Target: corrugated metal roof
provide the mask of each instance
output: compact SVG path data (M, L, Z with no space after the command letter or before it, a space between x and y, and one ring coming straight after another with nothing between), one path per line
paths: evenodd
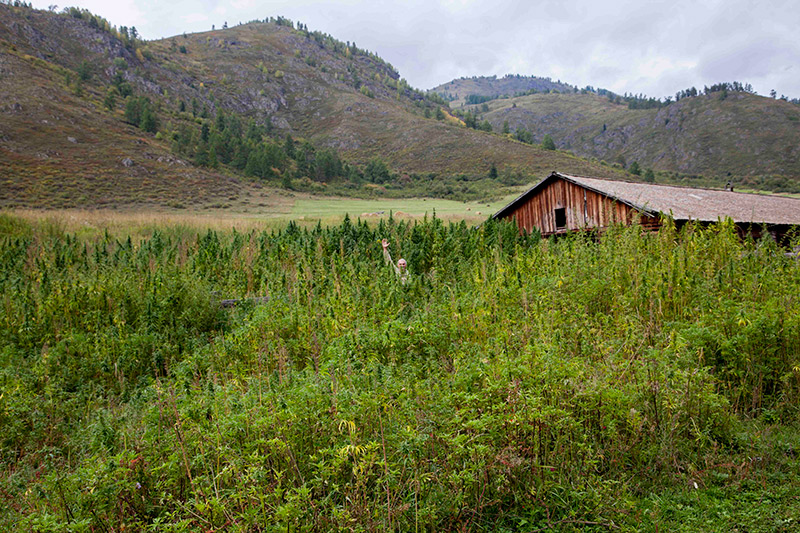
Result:
M735 222L800 225L800 199L781 196L735 192L715 189L707 189L628 182L566 175L554 172L547 178L522 195L500 211L495 216L500 216L519 202L528 198L547 181L553 178L562 178L630 205L640 211L670 215L676 220L689 220L712 222L729 217Z

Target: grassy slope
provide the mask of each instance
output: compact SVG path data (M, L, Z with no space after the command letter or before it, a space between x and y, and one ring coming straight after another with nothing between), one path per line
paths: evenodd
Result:
M512 131L519 126L532 131L536 141L541 141L545 134L551 134L559 148L566 148L581 156L629 163L635 161L658 170L703 174L711 176L749 176L761 174L800 176L800 107L786 102L743 93L731 93L723 101L718 94L685 99L660 109L629 110L626 105L613 104L606 98L591 94L539 94L490 102L486 118L498 129L507 120Z
M0 175L3 185L0 189L0 206L73 207L202 207L236 205L241 208L271 201L273 195L260 187L220 173L194 167L171 154L167 145L123 122L121 111L109 112L102 106L103 88L95 83L83 84L81 96L76 95L75 86L66 84L66 74L76 81L75 74L57 63L34 57L19 47L0 40L0 65L3 71L14 74L0 77L0 93L7 95L0 108ZM122 163L125 158L133 162L129 167ZM9 24L0 28L9 32ZM43 55L53 55L45 49Z
M354 163L380 156L399 172L484 174L492 164L531 175L531 180L553 169L576 173L613 176L616 172L565 154L546 152L502 138L423 118L418 95L409 90L396 90L394 69L376 58L364 55L349 57L321 46L300 32L273 24L253 23L226 30L177 37L141 45L147 60L126 49L106 32L90 28L86 21L39 11L0 6L0 59L3 70L15 73L0 79L3 93L10 95L1 108L0 149L4 186L0 204L7 206L66 207L162 206L191 207L226 206L256 209L271 196L234 177L186 165L170 154L168 144L123 123L121 101L113 114L102 107L102 99L114 72L113 59L123 57L130 66L123 74L137 94L147 95L158 105L163 129L172 129L183 123L198 127L190 113L178 113L179 103L197 101L199 109L207 108L212 118L218 108L273 125L276 136L286 133L311 139L315 144L333 146ZM75 96L76 68L84 58L94 66L94 77L83 85L83 95ZM370 98L356 90L357 83L366 86L375 97ZM123 167L121 161L127 157L135 161L133 167ZM64 79L68 73L74 82L69 87ZM187 54L178 52L185 45Z
M577 173L615 175L612 171L565 154L545 151L504 138L425 118L410 91L400 93L375 79L376 73L384 79L392 72L372 58L361 56L349 58L320 46L300 32L271 24L253 23L232 28L164 40L148 45L161 63L186 72L192 79L204 79L203 97L212 90L221 106L238 110L261 121L270 121L277 127L342 151L351 161L364 162L378 155L398 170L408 172L465 173L485 173L494 161L501 168L507 166L538 175L556 168ZM350 84L353 73L374 95L374 99L363 95ZM169 79L158 80L174 94L183 94L186 90ZM187 54L175 54L173 42L187 46ZM274 75L278 70L284 74L280 79Z

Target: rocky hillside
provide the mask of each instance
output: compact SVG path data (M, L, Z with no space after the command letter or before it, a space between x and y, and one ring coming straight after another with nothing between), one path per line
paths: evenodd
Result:
M468 129L453 121L435 119L434 112L438 104L408 86L395 70L376 57L336 45L337 41L282 25L256 22L232 28L149 43L148 48L159 63L181 72L184 77L158 76L159 87L168 90L175 102L196 97L204 106L225 108L269 123L277 130L313 140L317 145L334 147L350 160L363 163L377 155L402 172L468 173L488 171L491 164L529 169L534 174L565 165L584 171L603 171L589 163L514 142L502 137ZM175 53L180 46L186 46L187 54Z
M392 170L392 184L398 194L413 176L425 176L412 193L448 177L463 176L465 180L486 176L494 166L503 175L515 174L517 182L531 181L553 169L582 174L617 176L618 171L562 153L542 150L499 135L469 129L448 113L442 102L409 87L393 67L371 53L280 18L151 42L141 42L126 28L117 28L85 11L73 10L63 14L0 5L0 89L4 96L0 109L0 171L4 184L0 205L74 206L160 204L193 205L200 200L213 204L251 194L251 183L233 166L205 161L199 167L190 147L176 153L176 144L213 141L221 113L257 128L248 141L269 147L289 136L301 144L305 138L313 148L333 150L357 169L378 158ZM303 177L304 165L292 163L269 168L267 184L277 186ZM157 119L144 130L140 118L131 118L130 99L148 99L147 109ZM358 183L341 186L358 190ZM435 193L450 194L450 188Z
M662 172L706 176L719 186L732 179L753 187L796 191L800 185L800 106L786 101L769 98L746 92L717 91L690 97L649 109L631 109L626 101L585 91L556 94L532 94L519 97L501 98L465 108L477 115L477 121L488 120L495 131L502 131L506 123L511 134L520 129L530 131L534 143L539 143L549 134L557 147L585 158L595 158L627 168L633 163Z

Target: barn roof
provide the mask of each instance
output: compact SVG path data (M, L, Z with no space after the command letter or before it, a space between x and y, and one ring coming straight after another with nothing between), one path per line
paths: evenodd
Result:
M737 192L714 189L707 189L627 182L595 178L572 176L553 172L552 174L527 191L495 214L493 218L504 218L554 179L563 179L628 205L644 213L655 214L662 213L670 216L676 220L689 220L712 222L729 217L735 222L744 223L788 224L793 225L800 224L800 199L781 196Z

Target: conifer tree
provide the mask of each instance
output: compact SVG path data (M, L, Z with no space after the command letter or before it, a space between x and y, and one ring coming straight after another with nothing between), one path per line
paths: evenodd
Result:
M141 118L140 120L139 127L143 130L150 133L157 133L158 123L157 118L149 103L150 102L146 102L143 107Z

